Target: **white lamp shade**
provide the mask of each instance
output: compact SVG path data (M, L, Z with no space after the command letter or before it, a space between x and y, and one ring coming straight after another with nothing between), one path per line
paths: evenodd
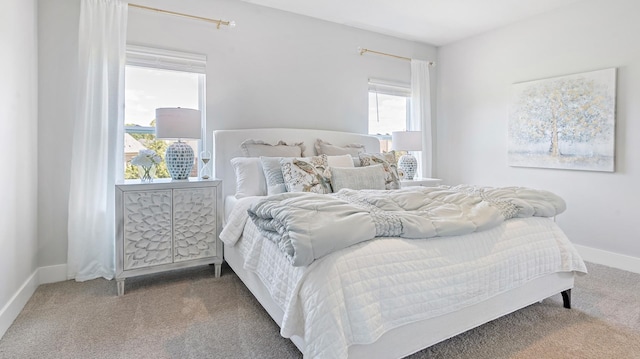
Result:
M201 136L201 113L199 110L184 108L158 108L156 111L156 138L163 139L180 139L184 138L191 139L199 139Z
M408 151L422 151L422 138L421 131L393 131L392 134L391 150Z

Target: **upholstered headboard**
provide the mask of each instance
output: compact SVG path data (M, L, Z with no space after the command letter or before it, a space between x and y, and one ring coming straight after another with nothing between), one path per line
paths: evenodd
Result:
M380 141L374 136L345 132L322 130L282 128L257 128L255 129L219 130L213 131L213 177L223 180L223 196L232 195L236 192L235 175L230 163L231 158L244 157L240 147L241 143L248 139L261 140L265 142L274 144L281 140L288 143L303 142L305 146L304 156L316 155L315 146L316 139L320 139L335 145L340 146L356 143L363 144L367 152L380 152Z

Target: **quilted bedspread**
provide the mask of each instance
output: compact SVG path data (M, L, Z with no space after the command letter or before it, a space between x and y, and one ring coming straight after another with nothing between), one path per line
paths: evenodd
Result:
M398 237L414 239L461 235L492 228L509 218L534 216L553 217L566 209L564 200L551 192L521 187L492 188L461 185L453 187L446 186L434 187L413 187L396 191L353 190L345 189L330 195L303 193L285 193L264 198L248 209L250 217L266 237L278 244L279 248L287 255L294 266L305 266L334 251L377 237Z
M304 358L347 358L349 345L372 343L387 331L402 325L446 314L477 303L520 286L534 279L556 272L586 272L586 267L574 247L554 221L548 218L515 218L499 223L493 228L464 235L417 240L394 237L365 241L328 254L306 266L293 266L275 242L266 239L247 214L247 210L260 199L248 197L242 199L236 204L220 237L227 245L236 247L244 259L244 268L258 276L284 313L280 335L287 337L298 335L305 339Z

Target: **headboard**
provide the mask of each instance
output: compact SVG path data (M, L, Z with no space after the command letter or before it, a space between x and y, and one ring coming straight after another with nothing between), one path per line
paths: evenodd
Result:
M241 143L248 139L260 140L274 144L281 140L287 143L303 142L306 148L302 156L312 156L316 154L315 143L318 138L335 145L340 146L356 143L363 144L367 152L380 152L380 142L375 136L354 133L324 130L281 128L257 128L255 129L219 130L213 131L213 177L223 180L223 198L236 192L235 175L229 160L235 157L243 157L240 146Z

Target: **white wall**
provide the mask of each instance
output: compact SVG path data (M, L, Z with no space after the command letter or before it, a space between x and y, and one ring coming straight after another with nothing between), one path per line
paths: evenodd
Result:
M37 110L37 61L36 0L8 0L3 2L0 18L0 93L0 142L4 151L0 181L2 196L0 203L0 272L0 338L6 330L36 288L23 289L24 295L14 296L37 270L37 181L38 177L37 154L38 145Z
M549 189L564 197L569 209L557 219L573 243L633 257L640 261L640 231L637 225L637 204L640 200L640 92L640 48L638 44L640 4L637 0L596 0L583 2L469 39L439 48L438 52L437 175L450 183L468 183L497 186L518 185ZM509 167L507 163L507 126L510 86L514 83L612 67L618 67L616 150L616 172L612 173Z
M359 46L406 56L432 60L437 55L434 47L343 26L233 0L188 0L179 2L167 0L138 0L138 4L207 17L236 21L238 27L217 29L210 23L133 8L129 10L128 39L129 43L207 54L207 148L211 148L211 132L216 129L263 127L283 127L316 128L366 133L368 112L367 81L369 77L410 82L410 66L408 62L387 57L368 54L361 57L356 50ZM79 12L79 0L40 0L40 60L41 110L40 129L45 135L47 143L41 151L40 169L48 176L40 185L41 243L40 266L52 266L66 263L68 186L69 180L70 137L72 125L75 67L77 47L77 19Z
M367 79L372 77L410 82L410 64L404 61L375 55L360 56L357 50L358 46L425 59L434 59L437 50L433 47L254 5L239 1L219 0L191 0L178 5L173 1L139 1L143 4L219 19L234 20L238 26L232 29L224 27L218 30L208 23L136 9L130 9L129 17L128 42L132 43L207 54L207 130L260 127L283 127L316 128L366 133L368 112ZM210 134L207 143L212 143Z

